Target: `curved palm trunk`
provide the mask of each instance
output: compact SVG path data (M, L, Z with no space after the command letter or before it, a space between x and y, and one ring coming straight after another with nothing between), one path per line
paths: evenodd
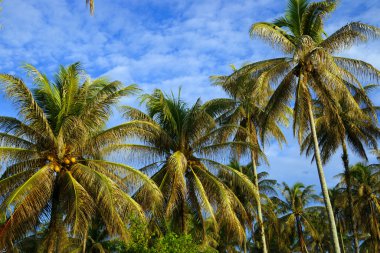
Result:
M258 180L257 172L256 157L255 153L251 148L251 159L253 170L254 180L254 184L257 190L255 196L257 205L258 219L258 223L260 234L262 246L262 252L264 253L268 253L267 245L266 243L265 230L263 224L263 220L261 202L259 187ZM252 143L251 137L252 129L251 123L249 119L248 121L248 128L249 132L247 133L251 136L249 136L249 142Z
M342 158L344 166L345 172L344 170L345 181L346 179L347 188L346 189L348 198L349 206L349 217L351 224L351 229L353 233L354 239L354 251L355 253L359 253L359 245L357 229L356 222L354 216L354 210L352 194L351 183L351 177L349 169L348 151L347 150L346 144L344 138L342 141L342 145L343 153Z
M316 163L323 195L325 204L327 211L329 220L330 230L331 236L332 236L335 253L340 253L339 240L333 211L329 196L328 189L321 160L319 146L316 131L313 112L312 109L311 99L309 98L307 102L309 117L310 128L311 128L314 145ZM300 81L303 77L300 74Z

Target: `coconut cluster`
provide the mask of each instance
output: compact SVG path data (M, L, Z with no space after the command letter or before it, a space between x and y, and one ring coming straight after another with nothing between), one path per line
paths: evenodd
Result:
M48 154L47 159L51 165L53 170L58 173L63 169L65 170L69 170L72 165L76 163L76 157L70 155L66 155L63 159L60 160L51 155L49 155Z

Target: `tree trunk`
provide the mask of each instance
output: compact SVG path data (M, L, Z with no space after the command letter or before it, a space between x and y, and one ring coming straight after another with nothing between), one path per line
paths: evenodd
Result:
M299 219L301 218L297 217L296 216L296 221L297 229L299 240L301 251L302 253L306 253L305 249L306 247L303 234L302 227L301 223Z
M182 200L181 203L181 221L182 233L185 235L187 235L187 228L186 217L186 213L185 200Z
M342 253L346 253L345 250L344 246L343 233L341 224L339 226L339 223L338 222L339 227L340 227L340 237L341 243Z
M335 222L334 215L328 191L328 189L321 160L319 146L316 131L313 112L312 109L312 104L311 98L309 98L307 104L308 105L309 121L313 139L314 144L315 158L321 186L325 205L327 210L329 222L331 236L332 236L335 253L340 253L339 239ZM299 79L303 78L301 74Z
M46 252L50 253L57 252L55 253L60 253L61 251L60 244L60 234L59 232L61 224L61 216L59 208L59 195L58 176L55 180L56 183L55 183L52 196L52 201L51 216L50 223L48 228L49 232L49 234L53 234L55 238L52 238L52 237L48 235Z
M257 172L256 157L255 153L253 149L251 149L251 159L253 171L254 178L254 182L253 182L256 188L255 198L256 198L258 217L258 223L260 234L262 246L262 252L264 253L268 253L265 234L265 230L263 224L263 220L261 202L259 187L258 180ZM248 126L249 142L253 145L251 137L252 129L251 123L249 119L248 121Z
M356 222L354 216L354 210L352 194L351 183L351 177L350 173L349 166L348 154L346 144L344 138L342 141L342 145L343 153L342 158L344 166L345 171L344 172L345 179L347 187L346 189L348 198L349 206L349 217L351 224L351 229L353 233L354 239L354 251L355 253L359 253L359 245L357 229Z
M261 240L263 253L268 253L266 242L265 231L265 229L263 225L263 220L261 203L261 199L260 197L257 173L257 168L255 159L253 157L252 162L252 164L255 182L254 183L256 187L257 191L256 196L257 207L258 215L258 222ZM252 150L251 155L251 156L255 154L254 153Z
M85 233L83 238L82 253L85 253L86 251L86 246L88 234L88 226L87 229Z

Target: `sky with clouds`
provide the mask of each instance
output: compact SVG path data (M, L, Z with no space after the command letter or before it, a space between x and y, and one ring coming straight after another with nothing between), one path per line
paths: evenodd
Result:
M50 76L55 72L60 64L65 65L80 61L91 77L107 76L111 79L117 79L127 84L136 83L147 93L158 87L166 92L175 91L181 86L183 98L191 104L199 97L204 101L213 98L226 96L222 90L210 84L209 76L230 74L230 63L240 67L244 63L280 56L279 52L257 39L253 40L249 38L248 31L251 24L258 21L270 21L283 14L287 0L186 0L95 0L95 16L90 16L84 0L2 0L0 17L0 72L24 76L21 67L24 63L33 64L41 71ZM289 142L280 149L275 143L266 147L265 151L270 161L270 167L264 166L274 179L291 183L301 181L307 184L319 184L315 165L310 163L310 159L300 155L298 144L289 129L284 129ZM380 27L380 0L341 0L338 8L326 23L326 30L329 34L351 21L360 21ZM380 40L353 47L340 55L366 60L380 69ZM325 167L328 184L332 186L337 181L332 177L343 170L339 154L338 153ZM16 116L16 112L4 95L0 93L0 115ZM371 95L377 105L380 100L380 92ZM129 104L138 105L134 97L122 102ZM370 155L370 161L374 162L375 158ZM352 163L358 160L352 156Z

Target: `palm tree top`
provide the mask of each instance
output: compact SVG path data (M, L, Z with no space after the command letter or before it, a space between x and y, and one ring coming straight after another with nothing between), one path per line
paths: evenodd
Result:
M125 136L125 125L105 130L103 128L114 105L124 96L135 93L138 89L134 85L126 87L117 81L110 82L102 77L92 81L88 78L82 78L83 72L78 62L65 68L61 66L54 81L50 81L46 76L30 65L24 66L36 87L31 91L22 80L12 75L0 74L1 87L16 104L22 120L9 117L0 117L0 163L6 167L0 181L0 193L2 197L0 208L0 242L1 248L25 235L37 225L41 215L45 215L50 222L45 241L55 242L61 228L65 225L74 237L83 237L95 212L100 213L110 235L118 234L123 240L127 238L125 223L128 219L125 215L126 210L145 220L144 208L129 195L127 187L136 184L145 184L144 191L149 199L141 200L141 205L147 202L156 203L160 202L162 196L157 186L148 176L127 165L109 161L105 149L113 150L112 145L120 144Z

